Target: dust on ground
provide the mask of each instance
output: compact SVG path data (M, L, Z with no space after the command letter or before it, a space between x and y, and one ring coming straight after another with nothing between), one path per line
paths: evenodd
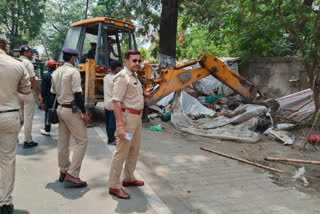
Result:
M278 185L297 189L305 193L316 196L320 196L320 165L285 162L280 162L266 161L265 157L273 157L297 159L311 160L315 161L320 160L319 153L320 153L313 144L308 144L303 152L301 149L310 129L310 126L298 127L294 128L291 132L295 135L295 141L293 145L285 145L281 142L264 135L261 135L262 139L256 143L241 143L229 141L223 141L211 138L204 137L181 132L175 129L170 122L163 122L159 119L156 119L150 122L156 124L161 124L164 128L163 135L170 133L186 138L190 142L195 140L199 142L199 147L205 145L210 145L211 149L254 162L284 171L284 173L279 173L270 171L274 183ZM306 185L301 179L294 180L293 177L301 167L305 167L306 172L304 175L308 182Z

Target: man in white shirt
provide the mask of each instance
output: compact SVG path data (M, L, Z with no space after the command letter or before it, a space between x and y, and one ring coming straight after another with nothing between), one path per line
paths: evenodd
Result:
M108 138L108 144L116 145L115 138L114 134L116 130L116 122L115 118L112 98L113 92L113 79L116 74L121 70L123 66L121 62L116 60L113 60L110 64L110 66L111 72L107 75L104 78L104 96L105 116L106 130Z

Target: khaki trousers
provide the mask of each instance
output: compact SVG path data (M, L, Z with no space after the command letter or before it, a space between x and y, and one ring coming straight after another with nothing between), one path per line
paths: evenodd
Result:
M79 178L80 171L82 162L87 148L88 140L87 131L87 127L85 126L80 113L79 108L77 113L72 113L72 109L59 106L57 111L59 120L59 128L58 151L58 162L61 172L70 174L74 177ZM76 146L74 150L71 163L69 157L69 146L70 136L72 136L76 142Z
M12 204L12 194L14 186L15 174L15 167L16 153L18 137L19 132L21 128L20 119L20 115L18 111L16 112L0 113L0 206Z
M109 182L109 187L115 189L121 189L120 177L124 162L125 162L124 173L124 181L130 182L136 179L133 174L136 167L137 159L139 154L140 146L141 128L142 124L140 115L132 114L126 112L122 114L124 124L127 133L132 134L133 136L131 141L119 139L117 143L116 149L111 162Z
M34 116L35 108L36 101L33 93L32 92L27 95L18 93L20 107L21 119L23 121L24 129L24 141L28 143L32 142L33 141L31 133L32 131L32 121Z

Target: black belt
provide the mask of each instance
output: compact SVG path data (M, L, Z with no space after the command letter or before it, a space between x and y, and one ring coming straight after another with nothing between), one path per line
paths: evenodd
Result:
M12 112L19 111L19 109L11 109L13 110L0 111L0 113L5 113Z

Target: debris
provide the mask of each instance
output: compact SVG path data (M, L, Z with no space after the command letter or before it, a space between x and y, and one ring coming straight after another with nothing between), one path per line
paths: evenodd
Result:
M167 122L171 120L171 113L169 112L165 112L167 113L161 113L160 115L160 119L165 122Z
M289 130L295 127L297 125L290 123L280 123L282 124L277 124L276 126L276 130Z
M296 173L293 177L294 181L295 180L299 178L305 183L303 184L308 184L308 182L304 175L306 171L304 167L300 167L298 171L296 171Z
M256 166L262 168L273 171L281 173L283 173L283 171L273 168L260 164L253 162L240 158L236 157L223 153L212 150L209 149L204 147L200 147L200 149L213 153L217 154L221 156L227 157L242 162Z
M291 134L291 137L290 135L289 137L290 133L288 132L283 131L279 130L279 131L274 130L270 130L268 133L268 135L274 137L279 140L285 143L282 144L287 145L287 144L289 145L293 144L295 139L295 136Z
M314 119L312 126L306 139L305 140L304 144L302 148L303 152L305 148L310 136L311 135L314 128L318 120L319 115L320 113L320 109L319 109Z
M315 110L312 94L313 94L311 88L304 90L276 99L280 104L280 106L283 112L282 114L289 122L288 118L294 121L302 121L309 117ZM285 111L290 113L285 115L284 113Z
M160 126L162 125L157 125L159 126L150 126L149 129L153 131L161 131L164 129Z
M310 135L309 139L308 140L309 143L314 144L320 142L320 135Z
M151 113L153 114L149 114L148 117L148 118L153 120L158 117L159 117L159 114L157 113Z
M289 162L302 163L309 164L313 164L320 165L320 161L315 161L305 160L297 159L281 158L272 157L269 157L265 158L265 160L272 161L276 161Z
M215 94L217 95L207 96L205 98L204 103L211 103L215 102L219 100L219 98L223 97L223 95L221 94Z

